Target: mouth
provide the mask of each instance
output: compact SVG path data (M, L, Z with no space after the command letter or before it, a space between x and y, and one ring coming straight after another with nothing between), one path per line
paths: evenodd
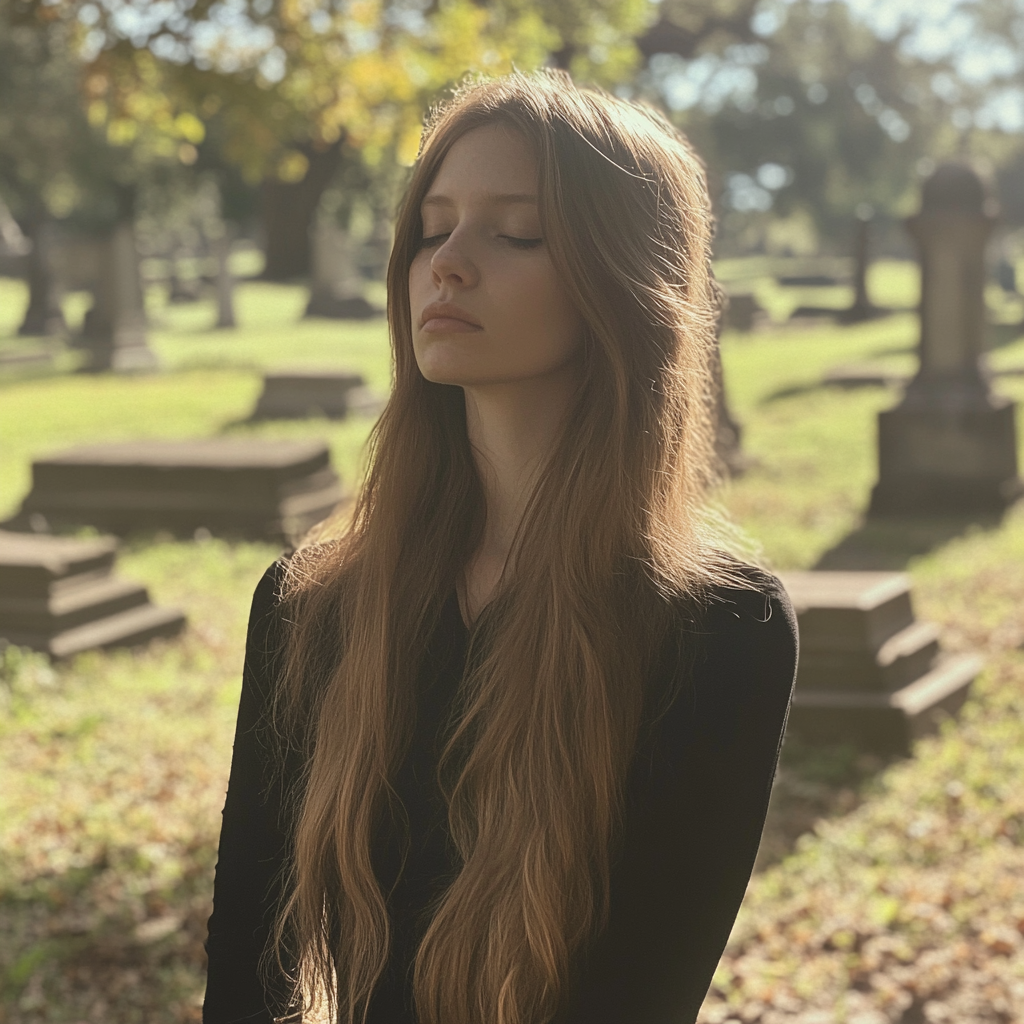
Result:
M483 330L482 325L466 311L451 303L431 303L424 308L420 320L420 329L429 333L471 332Z

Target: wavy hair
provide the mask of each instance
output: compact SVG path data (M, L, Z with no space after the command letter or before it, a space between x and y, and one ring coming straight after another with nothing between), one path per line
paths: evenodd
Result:
M432 113L399 215L388 273L388 314L395 366L391 398L371 436L367 473L351 513L326 531L329 542L300 550L292 559L286 596L291 627L278 710L306 722L305 762L287 890L276 927L277 949L297 958L296 992L325 991L333 1014L346 1024L361 1021L388 960L391 937L385 896L374 872L370 849L386 813L401 815L390 787L412 736L416 673L442 606L482 535L483 494L468 441L462 389L424 380L413 354L408 274L422 237L420 204L453 142L476 127L499 124L521 134L537 156L542 230L560 280L584 319L582 384L555 449L536 485L495 597L471 630L470 657L439 768L460 870L436 904L415 956L412 991L421 1024L541 1024L552 1019L570 989L573 957L608 919L610 867L622 822L626 776L644 715L651 662L681 604L696 607L708 584L730 578L729 567L701 524L707 490L716 481L713 365L717 294L710 272L711 216L703 166L685 139L656 111L575 85L564 72L543 71L469 83Z

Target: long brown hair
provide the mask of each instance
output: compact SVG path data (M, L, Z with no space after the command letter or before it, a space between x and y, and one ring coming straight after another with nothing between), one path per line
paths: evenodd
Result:
M583 383L558 444L534 491L497 594L472 629L470 659L438 775L448 801L450 834L461 861L459 873L438 903L416 954L412 989L421 1024L542 1024L554 1016L570 985L572 957L607 919L611 859L622 817L625 781L644 711L651 657L675 612L730 572L701 527L704 498L715 477L712 363L716 302L710 271L710 212L703 167L685 140L656 112L574 84L563 72L545 71L468 84L433 114L401 209L388 274L388 312L394 362L393 395L372 434L367 473L353 510L330 543L299 551L292 561L287 599L292 627L279 706L312 716L286 903L279 916L277 940L298 955L300 991L324 990L342 1022L360 1021L388 959L390 936L386 903L371 862L372 839L393 799L390 787L412 733L416 671L444 603L481 535L484 503L466 432L463 391L424 380L413 356L407 274L421 240L420 203L454 141L476 127L499 123L522 134L537 154L542 230L560 279L585 321Z

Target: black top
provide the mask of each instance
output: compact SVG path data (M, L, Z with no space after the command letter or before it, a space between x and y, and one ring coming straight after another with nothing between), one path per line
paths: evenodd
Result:
M556 1024L684 1024L694 1021L725 945L749 879L763 827L795 675L798 636L792 607L777 578L744 566L756 590L716 588L697 625L682 624L678 655L657 670L653 691L679 689L667 712L642 731L630 775L622 844L612 868L609 925L577 959L573 992ZM277 595L282 570L279 562L263 576L253 600L233 757L224 812L208 941L209 970L203 1024L269 1024L281 1008L278 985L267 991L258 970L279 891L279 875L290 840L281 819L281 790L272 780L270 755L260 728L277 675L280 629ZM389 968L374 994L366 1024L415 1024L408 970L423 929L422 912L458 871L445 835L446 809L435 779L438 733L464 670L468 635L453 591L444 608L420 674L415 737L394 787L408 812L411 846L405 870L381 861L376 869L384 888L398 877L388 901L395 937Z

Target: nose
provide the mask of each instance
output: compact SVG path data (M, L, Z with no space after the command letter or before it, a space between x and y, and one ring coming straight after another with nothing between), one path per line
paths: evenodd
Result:
M457 230L449 235L445 242L435 250L431 260L431 270L435 285L440 286L446 284L460 288L472 287L479 281L479 272L475 262L467 249L465 240Z

